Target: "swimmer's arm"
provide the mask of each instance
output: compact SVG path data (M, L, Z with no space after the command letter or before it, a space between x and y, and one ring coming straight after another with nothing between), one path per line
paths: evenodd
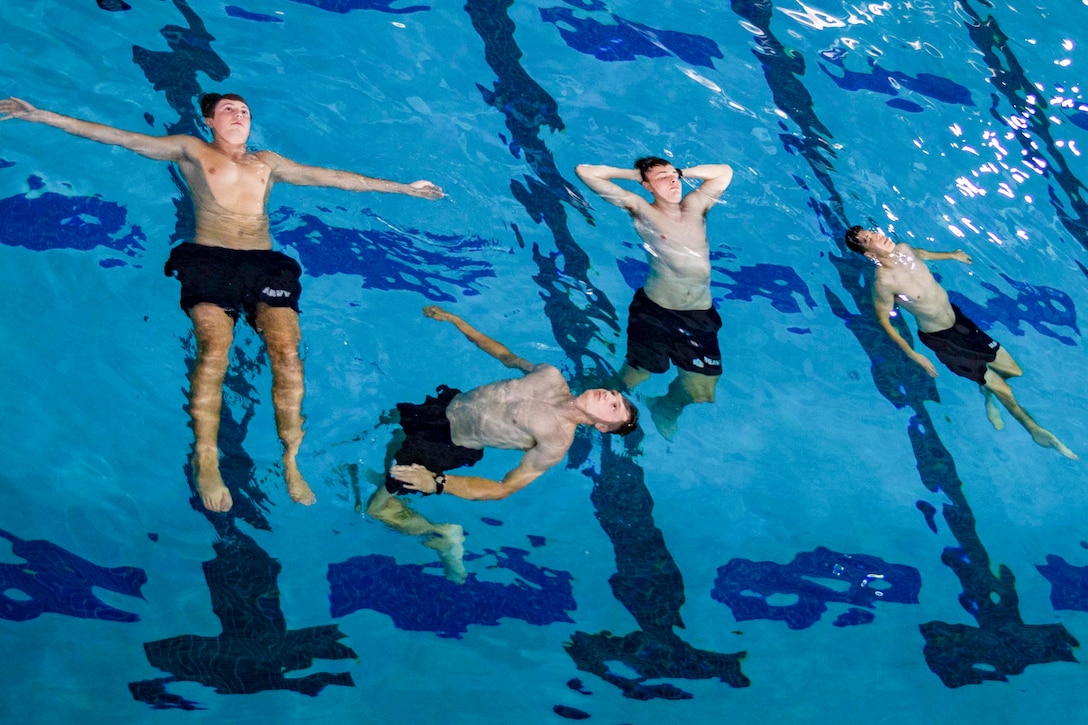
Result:
M424 308L424 314L433 319L450 322L471 341L484 351L494 357L508 367L518 369L527 373L533 371L535 364L513 353L504 345L477 330L466 322L460 317L437 306L429 306Z
M592 190L610 204L623 208L633 214L647 203L642 197L619 186L613 179L641 182L641 177L638 169L624 169L610 166L581 164L575 167L576 175Z
M959 261L966 264L973 264L972 258L962 250L958 249L951 252L939 252L926 250L919 248L912 248L915 256L922 261L937 261L952 260Z
M188 156L193 143L201 143L196 139L186 135L164 136L154 136L128 131L97 123L86 121L37 108L25 101L12 97L0 101L0 121L15 118L54 127L73 135L109 145L117 145L149 158L167 161L179 161Z
M506 474L501 482L478 476L445 475L444 493L468 500L501 500L529 485L562 459L562 454L558 458L541 453L542 447L538 445L526 452L518 466ZM436 493L435 475L423 466L416 464L406 466L394 466L390 471L393 478L403 482L407 488L425 493Z
M878 322L891 340L912 360L921 367L932 377L938 377L937 370L931 361L925 356L914 350L890 321L895 307L894 296L890 289L883 287L878 281L874 286L873 297L874 307Z
M683 178L692 178L702 180L702 184L696 189L685 197L683 202L686 207L700 210L704 213L710 210L719 199L731 182L733 177L733 170L728 164L703 164L683 169L681 173Z
M357 192L396 193L433 200L442 198L443 194L441 188L426 180L420 180L407 184L366 176L352 172L300 164L272 152L265 151L259 154L262 160L270 165L274 180L301 186L316 186L336 188Z
M530 465L526 466L527 453L519 466L507 473L501 482L477 476L467 476L447 475L445 487L445 492L469 500L501 500L524 488L541 476L548 469L538 470Z

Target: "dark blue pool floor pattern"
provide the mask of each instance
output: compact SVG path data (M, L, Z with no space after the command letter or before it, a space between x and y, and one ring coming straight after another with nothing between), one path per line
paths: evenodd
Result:
M145 249L146 237L138 226L127 224L127 210L117 203L106 201L96 196L68 196L54 192L43 192L34 194L20 194L0 200L0 240L5 245L22 247L35 251L44 251L52 249L70 249L87 252L100 246L119 252L119 257L101 260L100 265L106 268L134 263ZM34 192L40 191L44 183L38 176L29 176L27 186Z
M391 7L398 0L291 0L291 2L312 6L318 9L340 14L345 14L357 10L373 10L393 14L409 14L430 9L429 5L418 5L401 8Z
M1051 583L1050 601L1055 610L1071 610L1088 612L1088 566L1078 566L1068 563L1060 556L1051 554L1046 556L1046 564L1037 566L1038 571ZM1082 548L1088 549L1088 542L1081 542Z
M984 329L990 330L998 323L1003 324L1014 336L1024 336L1026 331L1021 328L1021 323L1027 324L1040 334L1055 339L1068 346L1076 346L1076 342L1072 337L1058 332L1055 328L1065 328L1079 336L1075 305L1069 295L1059 289L1015 280L1002 272L1001 277L1016 293L1015 297L1009 296L992 283L984 282L980 285L993 294L984 305L980 305L958 292L949 291L949 299L961 308L966 315Z
M923 107L912 101L898 97L903 89L923 95L940 102L953 105L974 106L969 90L949 79L926 73L911 76L902 72L881 68L875 58L865 58L870 72L863 73L846 69L843 57L847 51L841 47L821 54L827 62L841 71L843 75L836 75L823 62L818 65L842 90L850 91L862 90L894 97L886 102L889 106L913 113L920 113L924 111Z
M345 274L359 277L365 289L414 291L432 301L454 302L461 296L476 295L482 279L495 276L489 263L465 255L492 247L490 243L478 237L442 236L411 229L405 230L356 229L331 226L313 214L302 214L282 207L270 215L273 235L281 245L295 250L307 275L315 277L331 274ZM373 212L364 211L365 216L374 218Z
M356 557L329 566L330 610L333 617L342 617L364 608L388 615L399 629L411 631L430 631L441 637L461 639L471 625L497 626L504 617L518 619L537 626L573 621L567 613L576 609L570 573L536 566L528 561L529 551L503 546L499 551L486 550L484 555L466 556L466 561L494 556L493 568L507 570L517 577L516 583L506 584L480 580L473 572L464 584L457 585L440 574L426 573L438 567L396 563L392 557L375 554Z
M263 13L253 12L237 6L227 5L224 10L228 16L244 20L265 23L284 23L283 18L276 16Z
M120 610L101 601L92 591L96 587L130 597L144 599L140 589L148 580L143 569L128 566L108 568L97 565L48 541L42 540L25 540L0 528L0 537L11 541L13 554L25 560L22 564L0 563L0 618L15 621L27 621L48 612L79 618L123 622L136 622L140 619L137 614Z
M719 568L711 596L728 607L738 622L756 619L784 621L790 629L802 629L814 625L828 609L827 602L838 602L873 609L877 602L917 604L922 579L916 568L899 564L889 564L876 557L862 554L843 554L819 547L811 552L799 553L790 563L758 562L736 558ZM837 627L872 622L871 614L853 608L834 622ZM768 600L777 595L786 595L797 600L789 604L775 604Z
M703 36L654 28L632 21L608 12L604 3L592 3L589 7L568 3L589 10L605 12L615 23L607 26L591 17L579 18L568 8L555 7L541 8L540 14L542 21L556 25L565 43L574 50L607 62L632 61L641 56L651 58L672 55L685 62L702 67L713 68L713 59L723 59L723 54L714 41Z

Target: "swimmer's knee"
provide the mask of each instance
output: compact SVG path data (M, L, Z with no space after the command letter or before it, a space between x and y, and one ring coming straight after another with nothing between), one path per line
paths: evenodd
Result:
M225 373L229 366L229 357L231 344L229 340L224 342L220 341L214 343L198 344L196 359L197 368L207 371L214 371L220 373Z
M711 403L715 401L716 386L720 376L709 376L685 371L681 371L677 379L688 397L694 403Z
M274 368L280 367L284 365L296 364L301 358L299 351L299 340L295 339L293 342L280 340L270 340L266 339L266 347L271 363Z
M390 517L393 513L389 511L391 504L399 504L393 496L382 485L370 498L367 503L366 509L366 513L371 516L380 520Z
M996 397L1007 407L1017 404L1011 388L1007 383L1002 375L991 369L989 369L984 377L983 388L991 393Z

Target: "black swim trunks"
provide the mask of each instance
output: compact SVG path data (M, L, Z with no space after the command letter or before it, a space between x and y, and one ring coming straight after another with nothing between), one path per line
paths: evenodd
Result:
M975 323L965 316L956 305L952 305L956 320L951 328L933 333L919 332L919 340L934 352L940 361L956 374L983 385L988 363L995 361L1000 345L977 327Z
M398 465L421 464L433 473L441 473L463 467L473 466L481 460L484 454L483 450L459 446L452 441L450 422L446 415L447 408L460 391L443 385L437 388L437 397L428 396L423 404L398 403L396 407L400 413L400 424L406 438L394 458ZM386 488L390 493L417 493L413 490L403 488L403 483L387 475Z
M182 284L180 305L187 314L198 303L211 303L225 310L236 321L243 311L248 323L255 327L256 305L263 303L271 307L289 307L298 313L299 307L301 269L296 261L279 252L270 250L237 250L192 243L183 243L173 248L164 270L167 276L176 276Z
M722 374L721 357L717 334L723 324L717 310L671 310L658 305L647 296L642 288L636 292L629 309L627 359L628 365L654 373L666 372L671 361L682 370L709 376L717 376Z

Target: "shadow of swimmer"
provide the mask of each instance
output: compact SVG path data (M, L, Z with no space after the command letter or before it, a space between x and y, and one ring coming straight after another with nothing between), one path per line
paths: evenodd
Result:
M645 482L643 469L632 460L643 435L638 431L622 439L626 449L622 454L613 453L607 442L602 446L601 472L588 472L594 483L591 499L602 527L613 544L616 560L616 572L609 580L614 596L633 616L641 629L619 637L605 630L595 634L575 632L566 648L579 670L594 674L620 689L626 697L634 699L690 699L693 695L670 683L647 684L647 680L666 678L681 679L717 679L734 687L748 687L751 681L742 673L740 664L746 653L725 654L695 648L680 638L673 630L684 627L679 611L685 600L683 578L652 517L653 501ZM610 663L623 664L623 671L614 671Z
M147 702L157 709L199 709L198 704L167 692L164 685L176 681L191 681L213 688L219 694L248 694L270 690L288 690L315 697L327 685L355 686L349 672L315 672L302 677L288 677L287 673L311 668L315 659L356 660L358 656L353 650L338 641L346 636L334 624L288 630L280 604L278 580L282 567L247 536L231 526L231 530L214 543L216 558L203 563L204 574L211 594L213 611L222 623L222 632L215 636L183 635L145 643L144 648L149 664L170 673L173 677L129 683L134 699Z

